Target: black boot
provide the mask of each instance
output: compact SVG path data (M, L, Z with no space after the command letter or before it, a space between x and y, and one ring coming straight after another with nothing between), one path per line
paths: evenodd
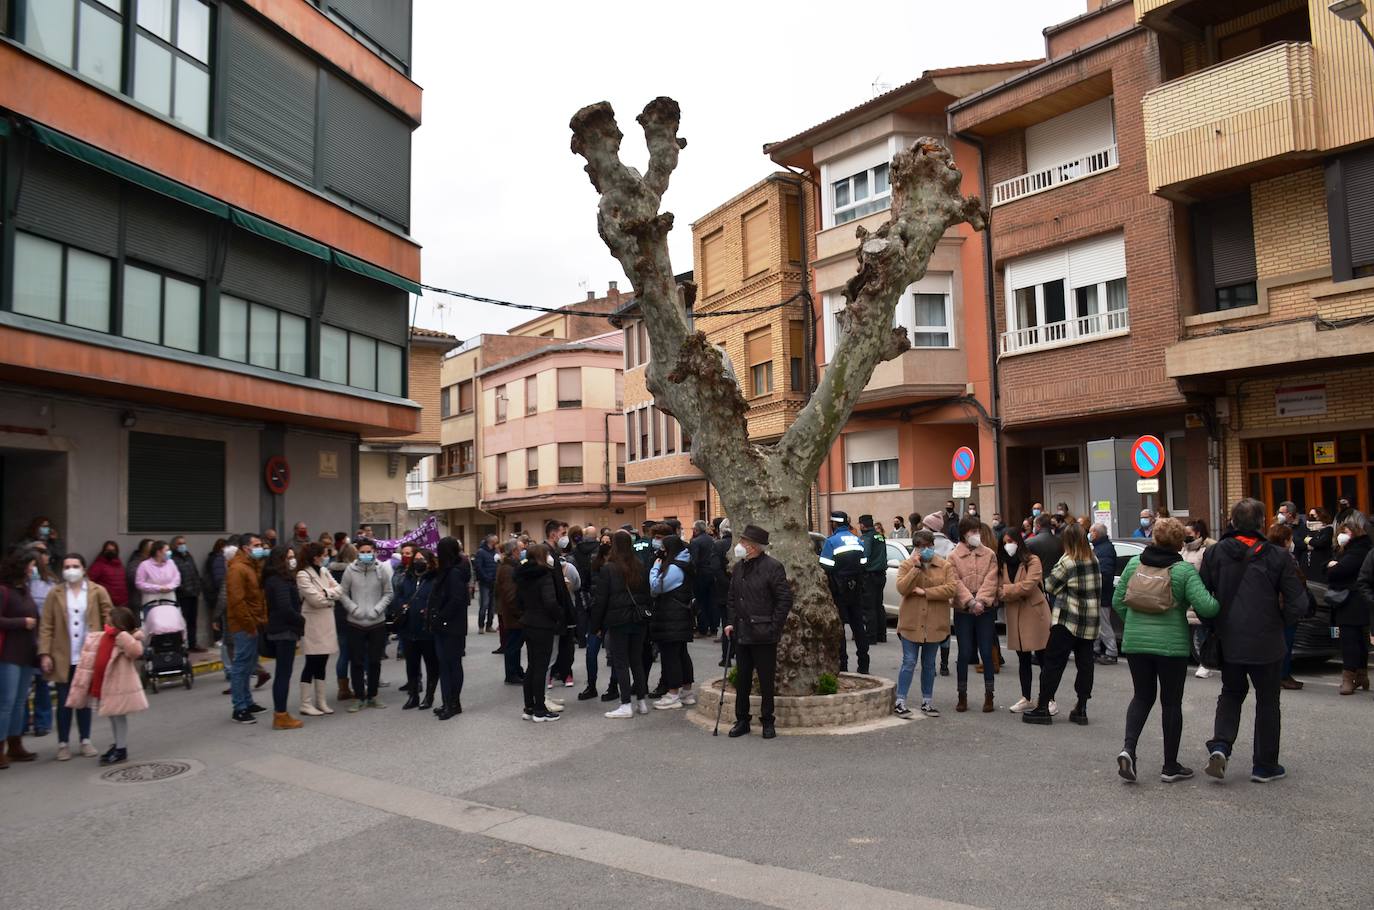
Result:
M940 659L939 674L946 677L949 676L949 652L946 650L940 650Z
M408 700L403 704L402 709L406 710L414 709L420 706L420 699L417 693L418 686L412 684L405 690L409 692Z
M869 673L870 665L870 657L866 654L859 657L857 663L858 669L858 673L862 675L866 675Z
M777 734L773 720L764 720L762 723L762 739L770 739L775 738Z
M750 722L747 720L737 720L728 733L729 738L735 738L749 734L750 730Z
M432 708L434 700L434 695L437 684L437 680L429 679L426 684L424 697L420 702L418 707L424 710L428 710Z
M606 693L601 696L601 701L609 703L619 701L619 697L618 684L613 677L608 687Z
M585 701L598 697L598 692L595 685L590 682L582 692L579 692L577 697L579 701Z
M1080 725L1088 725L1088 719L1086 709L1086 702L1080 699L1074 708L1070 713L1070 721L1075 724Z

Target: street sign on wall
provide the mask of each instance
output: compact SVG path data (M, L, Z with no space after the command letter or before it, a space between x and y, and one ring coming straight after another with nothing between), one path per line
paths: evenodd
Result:
M956 481L969 481L973 474L976 461L973 451L969 447L965 446L957 449L953 456L951 465L953 475Z
M1145 435L1138 438L1132 446L1131 451L1131 465L1140 478L1154 478L1163 470L1165 459L1163 444L1160 439L1152 435Z

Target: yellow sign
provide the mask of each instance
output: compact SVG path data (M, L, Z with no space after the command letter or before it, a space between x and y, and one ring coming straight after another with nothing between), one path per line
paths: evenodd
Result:
M1314 464L1332 464L1336 463L1336 445L1335 441L1317 441L1313 443L1313 460Z

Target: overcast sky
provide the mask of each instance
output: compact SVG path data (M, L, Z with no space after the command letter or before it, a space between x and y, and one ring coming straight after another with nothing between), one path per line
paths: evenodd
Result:
M610 100L626 138L622 155L641 171L647 155L635 116L655 95L670 95L682 105L682 133L688 140L664 204L678 219L670 242L676 271L692 269L690 223L775 169L761 151L764 143L789 137L873 97L875 82L895 87L932 68L1042 57L1043 27L1085 12L1087 0L903 0L854 8L800 0L786 3L702 0L688 4L598 0L480 4L445 0L415 0L413 74L423 89L423 124L414 136L412 234L423 246L423 282L515 302L557 307L605 290L610 279L629 285L595 231L596 195L569 146L568 120L580 106ZM417 323L466 338L481 332L501 332L533 315L428 293L419 303Z

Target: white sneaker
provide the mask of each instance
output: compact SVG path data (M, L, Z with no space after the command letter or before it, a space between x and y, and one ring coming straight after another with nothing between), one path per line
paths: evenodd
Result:
M1210 678L1213 672L1212 670L1204 666L1199 665L1199 666L1195 673L1195 678L1206 679Z
M1035 707L1035 702L1023 697L1009 708L1010 713L1019 714Z
M652 705L655 709L662 710L680 709L683 705L679 695L670 692L666 694Z
M693 690L684 689L680 692L679 697L682 705L687 706L695 706L698 702L697 696Z
M1051 700L1048 706L1048 711L1051 716L1056 716L1058 713L1057 701Z
M533 721L534 718L532 713L527 710L523 710L521 716L522 720L529 721Z
M643 698L638 700L637 704L638 714L645 715L649 714L650 708L648 700Z
M545 703L545 707L548 712L554 714L561 714L565 709L564 705L546 699Z
M623 703L613 711L606 712L604 716L608 718L617 719L628 718L632 717L634 713L633 709L629 703Z
M550 696L546 696L545 703L548 704L555 704L561 706L565 705L565 699L559 698L555 698Z

